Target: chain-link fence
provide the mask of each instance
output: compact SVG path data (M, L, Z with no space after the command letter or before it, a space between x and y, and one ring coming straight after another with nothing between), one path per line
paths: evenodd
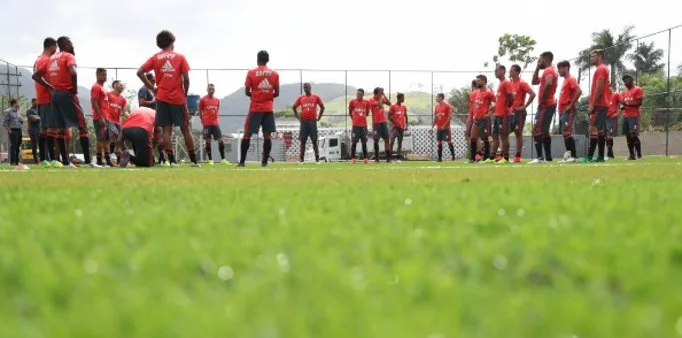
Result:
M433 122L433 112L436 94L442 92L454 107L452 126L457 156L466 154L467 145L464 139L464 124L467 115L465 98L471 82L478 73L486 75L493 88L497 86L492 67L477 70L446 71L398 70L338 70L280 69L281 93L275 104L278 127L275 143L276 160L294 160L299 152L298 125L291 108L296 98L303 93L303 83L312 82L313 91L324 100L326 108L320 127L323 135L347 134L351 127L351 120L348 114L348 102L354 99L357 88L363 88L369 97L374 87L383 87L393 102L397 92L405 93L408 110L410 145L413 159L434 159L436 146L435 135L429 132ZM682 52L682 25L647 35L618 40L615 33L611 45L607 36L600 45L605 51L607 64L611 70L613 91L623 90L621 78L624 74L632 74L645 93L641 121L641 143L645 155L682 155ZM220 121L228 146L228 157L236 158L238 140L242 129L250 100L242 92L247 69L194 69L190 70L190 93L204 95L208 83L215 84L216 96L221 97ZM571 72L578 80L583 91L575 118L575 128L580 156L586 152L587 118L587 104L592 82L593 71L586 48L578 57L555 55L554 63L565 60L571 63ZM136 75L137 67L107 67L110 85L112 80L122 81L127 87L124 93L132 109L137 106L137 93L142 84ZM79 66L79 84L88 86L78 91L86 115L91 115L89 104L89 87L95 80L95 64L87 60L78 60L86 66ZM530 107L525 129L524 157L534 157L531 134L536 107ZM563 141L558 125L557 113L553 121L553 156L564 154ZM33 83L30 79L30 66L19 66L21 89L33 89ZM626 142L618 129L615 139L615 153L617 157L627 156ZM194 118L192 122L195 131L197 152L204 158L199 118ZM256 137L249 158L258 158L260 146ZM532 71L525 68L521 77L530 83ZM181 140L178 144L180 154L184 153ZM5 93L9 89L0 87Z

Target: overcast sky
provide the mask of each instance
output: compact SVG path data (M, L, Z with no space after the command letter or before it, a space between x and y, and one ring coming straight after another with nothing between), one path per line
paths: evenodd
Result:
M567 2L528 1L514 2L500 0L474 1L430 0L410 1L403 7L395 1L262 0L258 1L237 0L192 2L184 0L149 1L131 0L105 1L77 0L11 0L2 6L5 14L0 22L0 58L21 65L31 65L41 50L42 40L47 36L69 35L74 41L79 67L138 67L156 51L155 34L162 29L170 29L177 36L176 51L186 54L191 68L249 68L255 65L256 52L262 48L270 51L272 68L343 69L406 69L477 70L496 52L498 37L505 33L528 34L537 40L536 52L552 50L557 59L574 58L580 49L589 45L591 32L607 28L618 31L628 24L636 25L635 34L642 35L680 24L682 20L669 0L649 0L644 7L641 2L576 0ZM245 72L209 72L209 81L216 83L220 96L235 91L243 81ZM430 74L396 74L392 77L395 90L407 90L430 85ZM386 73L350 74L348 83L359 86L389 85ZM465 85L473 75L435 75L436 89L442 84L444 90ZM329 73L305 72L303 80L344 82L344 72ZM682 62L682 28L673 32L673 64ZM192 75L192 91L203 93L207 79L204 72L194 71ZM135 87L141 86L131 71L121 71L118 76ZM94 72L83 70L80 83L87 86L94 81ZM298 72L282 73L283 83L298 82ZM659 46L667 50L667 33L652 38Z

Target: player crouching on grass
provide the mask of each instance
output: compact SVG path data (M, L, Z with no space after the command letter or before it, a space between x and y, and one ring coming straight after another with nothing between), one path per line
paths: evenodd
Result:
M300 158L299 163L304 163L304 159L307 139L310 138L313 145L314 154L316 163L319 164L318 134L317 121L320 121L323 115L325 108L324 104L319 96L311 93L311 84L306 82L303 86L305 94L297 98L292 108L295 116L300 122L300 128L299 133L301 145L300 146ZM300 117L298 111L298 107L302 108ZM317 109L319 105L320 111L318 117Z
M154 165L153 148L153 143L161 138L161 127L155 127L154 124L156 114L154 110L146 107L139 107L134 110L122 124L122 131L118 138L118 148L123 149L120 165L121 168L126 168L129 163L133 164L137 167L151 167ZM135 156L131 155L125 148L125 141L131 142Z
M211 137L218 142L219 150L221 158L221 164L225 165L229 164L225 158L225 151L224 142L222 136L222 132L219 125L219 116L220 102L214 95L215 91L215 87L213 84L209 84L207 88L207 95L200 99L199 104L200 117L203 128L203 135L205 143L205 149L209 160L208 165L214 165L214 162L212 158Z

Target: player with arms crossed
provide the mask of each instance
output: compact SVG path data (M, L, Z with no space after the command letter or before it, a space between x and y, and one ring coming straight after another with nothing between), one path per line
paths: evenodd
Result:
M386 116L384 109L384 105L391 105L390 101L385 96L383 88L378 87L373 90L373 96L368 101L371 107L372 120L373 124L373 133L375 162L379 164L379 139L384 139L385 150L387 158L387 163L391 162L390 138Z
M629 152L629 156L628 160L635 160L635 149L636 151L636 158L642 160L642 154L641 145L639 137L641 107L644 96L643 88L635 85L632 76L626 75L622 78L626 88L624 89L622 94L623 98L623 132L627 138L627 144Z
M398 144L397 153L397 157L400 161L403 159L402 154L402 145L404 133L407 129L408 124L407 107L403 104L405 99L404 94L402 93L397 93L397 101L389 109L388 117L391 124L390 151L393 152L394 145L397 137Z
M241 156L238 167L244 167L250 143L251 134L257 134L262 127L263 136L264 140L261 166L266 168L272 147L271 133L276 132L276 125L274 115L274 99L278 97L280 88L278 72L266 67L269 60L269 55L267 51L262 50L257 53L257 63L258 67L249 71L246 78L245 85L245 95L251 98L251 101L248 114L245 122L243 138L241 142Z
M125 168L131 162L137 167L151 167L154 165L153 148L153 143L161 137L161 127L154 127L155 119L155 110L144 107L140 107L133 110L122 124L122 131L117 140L118 148L123 149L120 166L121 168ZM135 156L131 156L129 152L125 149L125 141L131 142Z
M54 115L51 111L51 94L48 88L35 81L35 85L37 104L37 110L40 120L40 130L38 142L39 144L39 153L41 166L46 167L53 165L58 166L62 164L55 160L55 153L54 149L56 132L54 122ZM49 63L50 57L56 53L57 43L55 39L48 37L43 41L43 52L34 63L33 72L37 73L39 69ZM50 83L43 77L47 74L43 74L42 82Z
M550 131L552 119L557 109L555 94L558 83L557 71L552 64L554 55L550 52L545 52L540 55L536 69L533 76L532 85L540 85L538 111L535 117L535 124L533 132L535 146L537 154L536 159L531 162L533 164L552 161L551 146L551 138ZM538 75L540 70L543 70L542 76ZM545 153L543 158L542 150L544 146Z
M497 88L495 109L492 130L493 139L492 152L486 162L509 163L509 134L513 125L513 117L511 109L514 99L512 92L511 82L505 79L506 67L502 65L496 65L495 74L500 83ZM498 156L495 154L500 145L500 138L502 145L502 153Z
M320 121L323 115L325 108L324 104L319 96L311 93L311 84L306 82L303 86L304 94L297 98L292 108L295 116L300 122L300 128L299 132L300 140L300 163L303 163L305 154L306 144L308 137L311 140L315 156L315 161L319 164L318 134L317 121ZM299 106L302 108L300 116L298 110ZM317 110L319 105L320 109L319 116Z
M108 93L109 105L109 118L111 122L110 129L111 135L111 142L109 145L109 153L115 153L117 158L117 163L120 162L121 150L120 148L116 147L117 140L122 130L121 121L122 116L130 116L126 110L127 108L127 99L121 95L124 89L124 85L118 80L114 80L112 84L113 91Z
M572 163L576 162L577 155L575 141L572 135L573 131L574 118L576 105L582 93L582 91L575 78L570 75L570 63L567 61L562 61L557 64L559 75L564 78L560 92L559 105L560 123L564 139L565 146L567 153L564 157L563 163Z
M186 99L190 83L189 75L190 67L184 55L174 51L175 36L169 31L164 30L156 35L156 44L161 50L146 61L137 72L138 77L146 87L156 93L155 97L156 105L155 125L162 127L163 131L163 141L170 166L177 167L177 163L172 147L172 134L174 126L178 126L183 134L186 147L193 167L200 167L196 160L195 147L189 124L189 118L186 103ZM144 74L153 70L157 80L156 87Z
M523 132L527 115L527 109L533 102L536 97L536 94L527 82L520 78L521 68L518 64L513 64L510 69L511 87L514 100L511 107L513 114L513 129L516 139L516 153L513 162L516 163L520 163L523 147ZM526 102L527 95L528 97Z
M442 144L443 141L447 142L453 162L455 159L455 155L450 123L452 114L452 107L445 101L445 97L443 93L437 93L436 100L437 104L434 110L434 117L431 131L433 131L434 127L437 127L437 138L438 156L437 161L442 162L443 145Z
M93 115L93 122L96 139L96 155L97 165L103 166L103 155L106 161L106 165L110 167L114 165L110 161L109 145L111 141L110 134L109 107L108 95L103 86L107 79L107 70L102 68L96 68L96 81L91 88L90 96Z
M215 165L212 157L211 138L217 141L221 158L221 164L225 165L229 164L225 158L225 149L222 132L220 126L219 118L220 102L214 95L215 93L215 88L214 84L208 84L207 91L207 95L203 97L199 100L199 107L200 117L203 128L203 135L205 143L205 148L209 161L209 165Z
M367 116L371 109L370 104L367 100L364 99L364 90L360 87L356 92L356 98L349 103L349 115L352 121L351 148L351 157L352 163L356 163L356 150L357 142L361 141L364 163L368 163L367 140L368 131L367 126Z
M619 114L621 110L621 106L623 103L623 98L620 92L613 92L611 96L609 107L606 118L606 142L607 154L605 159L609 160L614 159L613 146L613 138L617 132L617 123Z
M470 144L471 146L470 163L476 162L478 141L484 135L484 158L490 158L490 144L488 139L490 132L490 117L494 110L495 95L487 88L487 77L484 75L477 75L477 82L478 89L474 101L474 112L471 136Z
M92 167L100 167L91 161L89 136L83 112L77 96L77 86L78 88L75 54L73 43L68 37L62 36L56 40L60 51L50 57L49 62L43 63L33 76L34 80L47 88L52 92L51 101L51 111L54 115L54 127L57 133L56 138L61 154L63 166L75 167L69 160L68 151L66 147L65 136L66 129L72 127L79 127L80 141L86 163ZM42 76L47 75L47 82Z
M608 67L603 62L605 52L601 49L596 49L591 52L591 64L596 67L593 77L592 86L590 94L588 111L589 119L589 129L590 139L588 153L587 157L580 160L580 162L604 162L605 136L607 131L606 126L606 120L611 98L610 80ZM596 160L593 159L597 145L599 148L599 154Z

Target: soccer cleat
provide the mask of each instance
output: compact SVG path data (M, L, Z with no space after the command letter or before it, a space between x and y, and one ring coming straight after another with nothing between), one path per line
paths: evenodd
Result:
M633 156L630 156L626 159L629 161L634 161L637 159Z
M229 163L226 159L222 159L220 163L223 165L229 165Z
M240 168L241 167L245 167L245 163L241 162L239 163L238 163L236 167Z
M72 169L76 169L79 167L75 165L76 164L71 163L70 162L68 166L64 166L67 168Z
M569 157L561 161L559 162L561 163L576 163L577 161L577 159L572 157Z
M164 161L162 165L164 167L171 167L171 165L169 161Z
M501 162L499 161L503 160L503 156L498 156L495 158L495 162Z
M124 168L126 168L128 165L130 161L130 154L127 152L125 152L120 158L119 167Z
M299 160L298 163L299 165L303 165L305 163L304 160Z
M196 162L192 162L191 164L190 162L190 167L194 167L199 168L202 166L200 164Z
M475 161L481 161L482 158L480 154L477 154L475 157Z
M207 164L211 166L215 164L213 160L209 160L208 162L209 163Z
M174 162L172 162L171 164L170 162L170 166L171 168L175 168L179 167L178 163Z
M528 163L530 164L536 164L545 163L544 159L540 158L537 158L532 161Z
M365 158L364 161L365 164L368 164L369 162L368 158Z
M484 161L482 162L485 163L495 163L495 160L490 158L489 158Z
M521 157L519 156L515 156L513 162L514 163L521 163L522 161Z
M322 162L318 160L314 163L317 165L320 165Z
M637 160L643 160L643 156L639 155L637 156Z
M596 162L600 163L605 162L605 158L601 157L598 157L597 159L592 162Z
M24 164L22 163L18 164L15 168L15 170L29 170L30 168Z
M357 159L353 157L351 160L352 164L355 164L357 161Z
M40 166L44 167L45 168L50 168L51 166L50 162L49 162L45 160L45 161L40 162Z
M89 163L88 166L92 168L102 168L104 167L95 163Z
M465 163L472 164L478 163L475 161L470 159Z
M52 160L51 167L56 168L62 168L64 166L63 163L60 162L55 160L53 162Z
M592 158L586 157L584 157L577 160L577 163L589 163L593 162Z
M564 162L568 159L571 158L571 151L566 151L563 155L563 161L564 159L563 163Z
M261 167L265 168L266 167L268 166L268 162L261 162Z
M495 162L498 164L507 164L511 163L507 160L503 158L500 159Z

